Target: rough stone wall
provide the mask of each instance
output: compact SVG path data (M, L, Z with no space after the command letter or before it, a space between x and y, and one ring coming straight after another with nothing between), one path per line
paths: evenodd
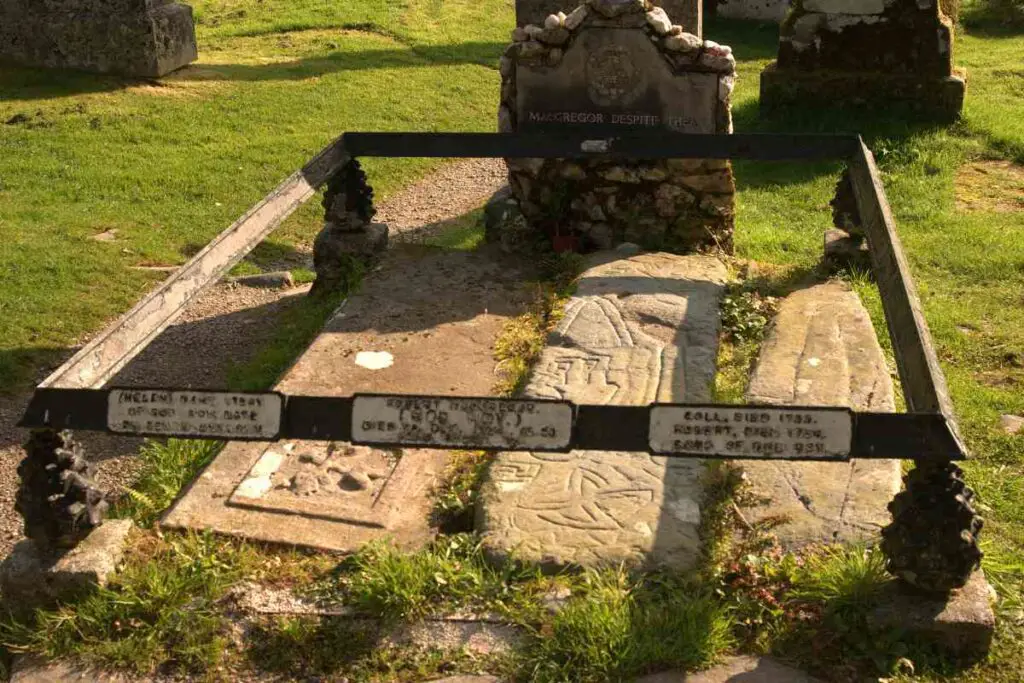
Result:
M196 41L191 7L168 0L0 0L0 59L30 66L69 68L153 78L162 76L197 59Z
M508 159L511 192L528 224L569 248L584 251L604 249L623 242L635 242L647 248L683 252L712 248L732 251L735 184L730 162L723 160L682 159L639 161L632 163L598 160ZM701 79L694 92L705 94L701 102L685 102L696 109L678 127L662 121L658 128L699 133L732 133L730 98L735 80L735 61L730 48L686 33L646 1L590 0L571 13L548 16L544 27L532 25L515 29L514 41L501 60L502 102L499 113L499 131L509 132L528 128L526 121L518 121L524 70L544 74L572 56L575 40L589 28L614 29L628 26L641 33L642 43L659 63L637 65L651 73L663 68L665 80ZM592 125L592 121L611 118L597 107L591 112L573 113L579 125L570 122L563 128L608 133L615 127ZM551 93L551 98L572 98L569 91ZM641 104L650 105L650 97L638 94ZM529 126L530 130L552 129L548 126ZM658 120L658 115L637 117ZM623 126L635 131L639 126ZM710 94L703 86L710 83Z
M542 25L548 16L559 12L570 13L578 6L580 0L516 0L516 12L517 26L524 27L529 24ZM653 4L664 9L672 21L682 26L684 31L702 37L703 4L702 0L653 0Z

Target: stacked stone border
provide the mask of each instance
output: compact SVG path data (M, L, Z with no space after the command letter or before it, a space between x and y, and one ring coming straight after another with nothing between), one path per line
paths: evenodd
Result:
M731 254L733 247L735 182L729 160L684 159L643 161L627 164L603 161L568 162L555 159L525 158L508 160L511 190L528 224L580 251L604 249L626 242L683 253L712 248ZM684 31L681 25L673 24L666 11L647 0L588 0L570 13L549 14L543 25L517 27L499 65L502 82L497 129L504 134L522 129L517 118L517 72L523 68L542 69L556 67L585 28L632 28L644 31L674 74L709 73L719 77L713 133L733 133L730 101L736 78L736 61L731 48ZM588 123L581 113L581 120L567 123Z

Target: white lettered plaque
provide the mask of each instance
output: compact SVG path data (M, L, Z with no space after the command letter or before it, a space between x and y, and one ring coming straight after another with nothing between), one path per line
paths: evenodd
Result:
M274 393L245 393L148 389L114 389L109 393L107 420L109 429L114 433L192 437L212 437L243 440L271 440L280 433L283 401L281 395Z
M473 398L409 396L357 395L353 401L352 443L374 445L439 446L457 448L560 451L567 450L571 442L573 419L573 406L568 402Z
M852 414L846 409L760 407L752 406L682 406L658 405L652 407L650 415L650 449L655 454L679 454L719 456L738 459L845 460L849 458L852 441Z

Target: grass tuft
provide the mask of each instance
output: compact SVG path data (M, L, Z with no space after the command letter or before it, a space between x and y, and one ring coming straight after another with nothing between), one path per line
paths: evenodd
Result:
M141 476L135 486L126 489L125 496L114 508L114 517L130 518L141 527L147 527L154 523L185 486L190 483L207 464L213 459L223 446L222 442L172 439L165 442L149 441L140 449L138 457L143 464Z
M243 574L252 560L252 553L243 546L208 535L189 535L164 538L145 536L135 545L126 565L107 587L99 588L79 601L49 610L38 610L28 622L7 619L0 623L0 638L9 651L34 653L48 659L73 658L95 666L120 668L144 675L166 664L188 672L208 671L217 665L227 644L227 620L217 603Z
M583 590L547 623L536 629L523 656L523 678L540 682L625 680L645 672L671 668L695 669L710 665L731 643L731 620L722 605L709 593L686 585L676 577L659 576L637 579L620 570L587 571L583 579Z

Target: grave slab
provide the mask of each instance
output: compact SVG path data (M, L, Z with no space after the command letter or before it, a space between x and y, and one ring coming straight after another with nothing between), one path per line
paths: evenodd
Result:
M494 381L493 342L507 321L525 310L530 297L525 282L529 275L520 261L488 248L470 254L403 244L389 253L381 265L333 316L318 337L274 388L289 395L345 396L361 392L456 395L490 395ZM430 489L444 469L449 455L445 451L413 449L387 450L323 441L284 441L271 444L229 443L163 520L166 527L204 529L260 540L342 551L352 551L371 539L387 536L403 547L413 547L429 538Z
M856 294L843 283L833 282L795 292L785 299L764 343L747 394L747 402L780 405L848 407L858 411L893 412L895 405L890 374L869 317ZM856 460L845 463L764 461L750 461L742 464L758 503L744 505L743 513L751 523L777 517L788 520L773 529L782 545L789 548L814 542L862 540L876 535L889 520L887 506L900 488L900 464L894 460Z
M717 352L719 302L727 276L725 267L717 258L653 253L626 257L616 252L605 252L593 258L532 373L525 396L598 404L643 405L655 402L708 402ZM478 525L487 554L498 561L514 556L553 569L569 565L619 565L690 567L698 556L702 462L621 452L575 451L567 454L518 452L498 454L489 470L478 510Z

